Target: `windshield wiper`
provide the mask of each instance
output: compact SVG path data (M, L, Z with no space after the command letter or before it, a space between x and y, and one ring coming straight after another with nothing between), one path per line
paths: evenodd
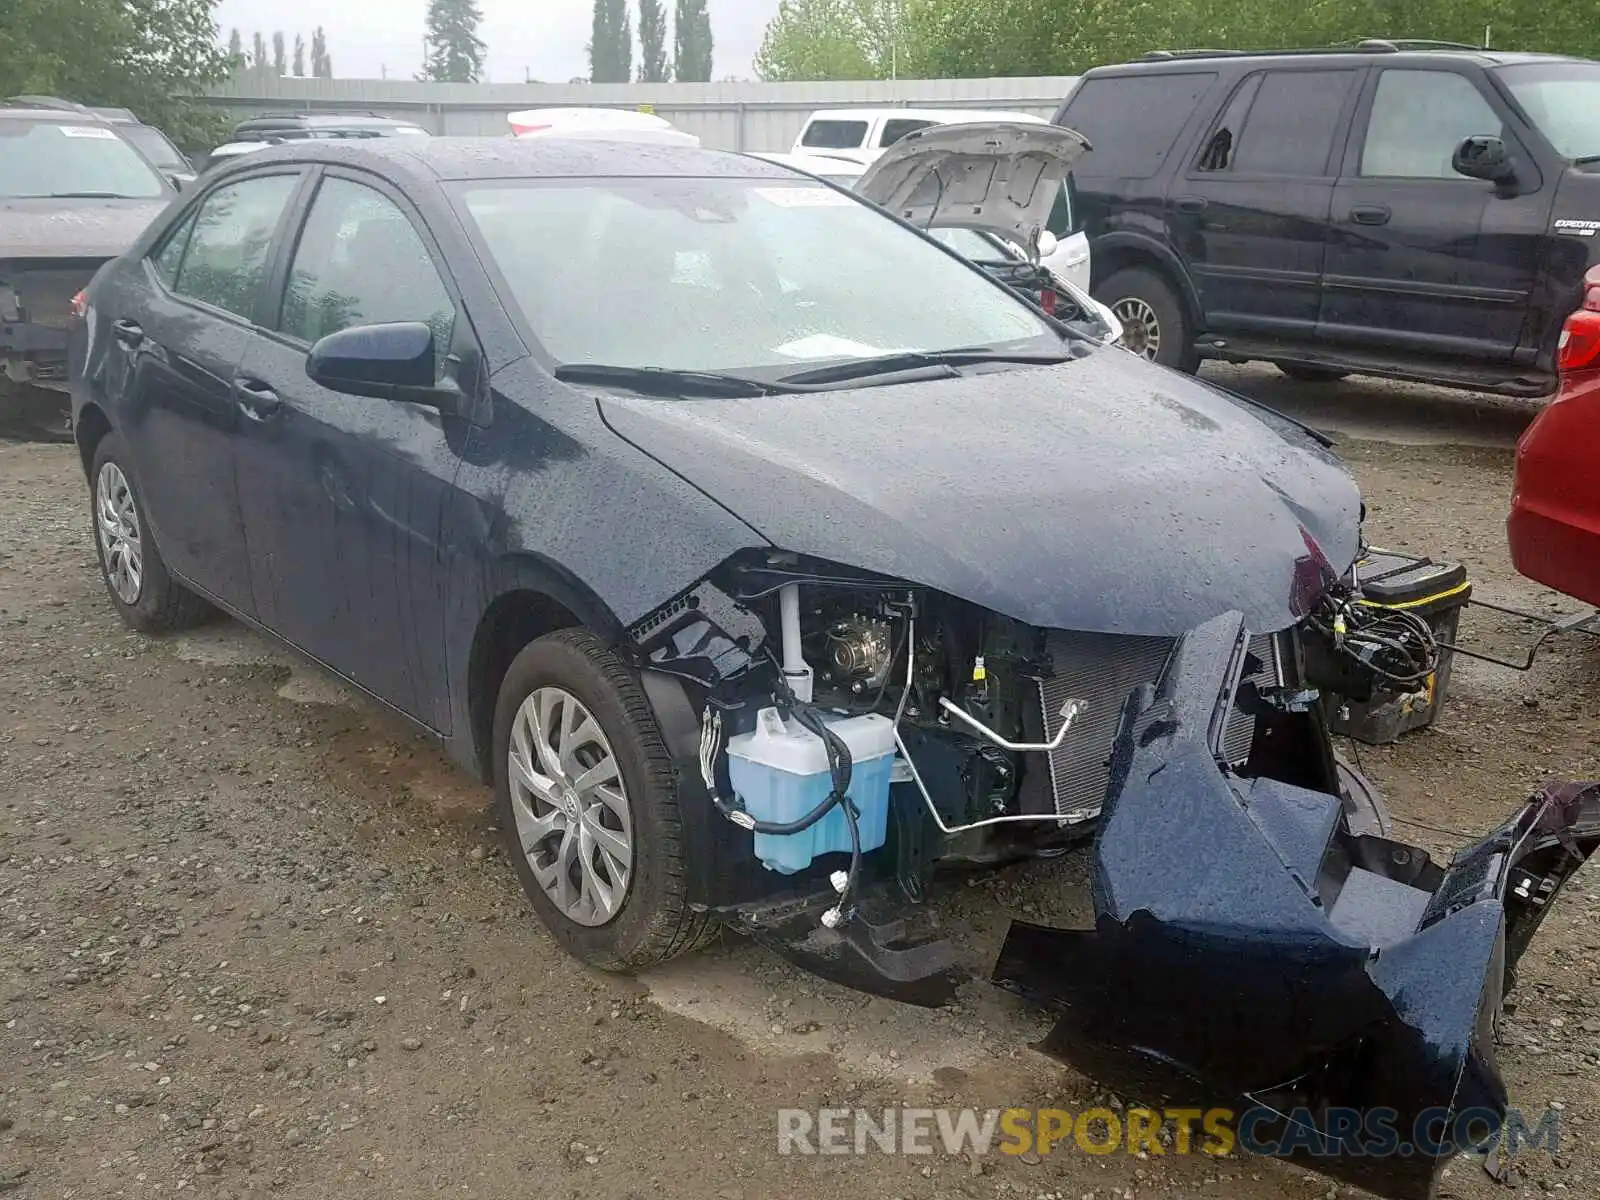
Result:
M136 199L140 198L123 193L108 191L73 191L69 192L54 192L46 195L33 198L67 199ZM150 197L155 200L160 197Z
M620 387L646 395L671 396L689 394L714 397L757 397L804 390L729 373L595 363L569 363L557 367L553 374L561 382Z
M1578 157L1572 160L1573 165L1591 165L1596 163L1600 163L1600 154L1595 154Z
M810 385L839 382L925 368L947 367L951 368L988 363L1006 363L1040 365L1053 365L1071 361L1078 356L1072 354L1009 352L984 349L963 349L937 352L914 351L897 353L810 369L780 377L778 383L788 385Z

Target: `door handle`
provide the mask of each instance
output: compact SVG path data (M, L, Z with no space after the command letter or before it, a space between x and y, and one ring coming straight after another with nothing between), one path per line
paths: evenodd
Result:
M1204 197L1184 196L1175 199L1174 206L1177 211L1186 214L1199 214L1207 208L1208 202Z
M1349 217L1353 223L1372 226L1379 226L1387 224L1392 213L1388 207L1379 205L1371 206L1357 206L1350 211Z
M234 384L238 398L239 407L252 419L263 420L274 414L282 405L282 401L272 389L258 380L240 377L235 379Z
M137 322L126 319L119 319L112 322L113 334L118 343L129 349L136 349L142 344L144 337L142 328Z

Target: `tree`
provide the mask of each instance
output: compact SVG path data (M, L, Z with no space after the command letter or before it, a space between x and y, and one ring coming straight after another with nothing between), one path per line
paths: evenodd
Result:
M261 33L258 31L253 34L251 65L258 70L265 70L268 60L266 43Z
M302 35L296 34L293 47L292 70L295 77L305 77L305 58L306 46Z
M272 62L273 72L275 76L281 77L287 74L287 60L284 33L277 31L272 34Z
M627 0L593 0L591 38L589 45L590 81L598 83L627 83L632 77L632 32Z
M670 77L670 67L667 59L666 42L666 16L663 0L639 0L639 20L638 24L641 58L638 74L639 82L666 82Z
M239 28L233 28L230 32L228 51L229 56L236 66L244 63L244 55L241 34Z
M56 94L87 104L128 107L143 120L162 128L181 145L205 144L220 133L221 116L201 103L198 97L229 75L232 64L213 17L213 0L7 0L0 4L0 96L18 94Z
M674 77L681 82L705 82L711 79L713 64L713 40L706 0L676 0L674 27Z
M332 78L331 61L328 55L325 32L319 25L314 32L311 45L312 65L312 75L316 78Z
M449 82L477 82L482 76L486 46L477 33L482 17L475 0L430 0L427 12L425 44L426 56L420 79Z
M897 16L897 0L782 0L777 15L768 25L754 62L757 75L765 81L890 78L897 75L916 74Z

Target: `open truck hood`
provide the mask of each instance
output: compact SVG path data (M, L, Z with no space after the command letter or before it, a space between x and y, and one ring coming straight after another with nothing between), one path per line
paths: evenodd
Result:
M856 193L922 228L964 228L989 233L1023 247L1035 247L1072 164L1091 147L1081 133L1047 124L991 122L927 127L907 134L881 155L855 185Z

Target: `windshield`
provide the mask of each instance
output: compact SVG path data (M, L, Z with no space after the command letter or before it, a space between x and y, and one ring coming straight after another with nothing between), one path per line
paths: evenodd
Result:
M141 125L122 126L120 133L149 159L157 167L167 170L187 172L191 167L177 150L157 128Z
M169 190L155 170L107 125L75 125L44 121L0 119L0 198L11 199L59 196L93 196L152 199L164 197Z
M1513 96L1561 156L1570 159L1586 159L1600 156L1600 64L1573 62L1522 65L1503 68L1499 74Z
M459 195L532 331L556 361L696 371L782 372L820 361L847 361L901 352L985 348L1060 352L1061 338L1012 293L933 247L920 236L839 191L810 180L633 178L484 183L463 186Z

